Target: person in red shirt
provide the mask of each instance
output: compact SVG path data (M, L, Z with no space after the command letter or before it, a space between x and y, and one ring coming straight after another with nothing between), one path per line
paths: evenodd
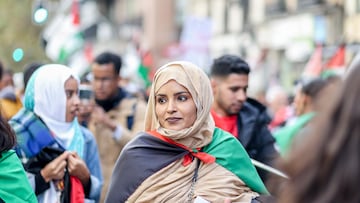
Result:
M274 146L275 141L271 133L268 128L268 125L271 119L267 113L266 107L256 100L247 97L247 93L250 69L249 65L239 57L234 55L224 55L214 60L212 65L210 74L213 93L214 97L214 101L212 105L211 113L215 121L216 126L233 134L243 145L251 158L258 161L271 166L274 160L279 156ZM267 172L258 168L258 171L263 181L266 181Z

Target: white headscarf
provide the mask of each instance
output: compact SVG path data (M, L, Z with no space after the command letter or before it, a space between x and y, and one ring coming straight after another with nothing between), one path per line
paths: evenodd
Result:
M25 93L24 105L26 109L34 112L46 125L54 134L56 140L60 141L59 143L67 150L76 151L80 157L83 157L84 145L84 139L82 135L78 121L75 119L71 122L66 122L66 103L67 99L65 91L65 83L69 78L73 77L79 85L79 80L72 70L72 69L66 66L58 64L49 64L41 67L34 72L29 81ZM57 193L55 187L54 182L50 182L50 188L44 193L42 202L56 202Z
M170 138L175 141L191 148L197 148L202 147L211 142L213 133L215 126L214 122L210 114L210 110L213 99L212 90L208 76L198 67L190 62L180 61L176 61L167 64L158 69L155 74L149 97L145 120L145 130L147 131L156 130L163 135ZM191 127L177 131L161 128L159 121L155 113L155 95L160 88L170 80L174 80L178 83L186 88L191 94L197 109L197 118L195 122Z
M66 66L58 64L49 64L41 67L33 74L25 91L25 108L32 111L41 118L52 132L62 141L66 148L69 146L71 140L75 133L75 129L72 122L66 122L66 97L64 85L67 80L71 77L77 80L79 85L79 80L72 70L72 69Z

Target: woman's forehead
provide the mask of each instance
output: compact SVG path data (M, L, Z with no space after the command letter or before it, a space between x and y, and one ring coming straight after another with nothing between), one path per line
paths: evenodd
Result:
M165 87L168 91L169 90L173 92L184 91L189 92L188 88L186 87L182 84L176 80L175 79L171 79L165 82L160 86L156 92L157 93L158 93L165 89Z

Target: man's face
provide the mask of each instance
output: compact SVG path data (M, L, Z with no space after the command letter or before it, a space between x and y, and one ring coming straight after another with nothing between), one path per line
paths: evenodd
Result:
M4 74L2 77L1 81L0 82L0 89L2 89L8 86L14 86L14 84L13 80L12 75L8 74Z
M224 78L212 78L211 82L213 91L214 99L213 110L214 108L215 112L221 116L226 116L233 115L238 113L242 107L247 97L246 93L248 86L248 75L244 74L234 74L234 73Z
M93 88L96 100L106 100L110 99L114 96L116 95L118 87L119 75L115 73L114 66L114 65L110 63L108 64L96 64L96 63L92 65L93 81Z

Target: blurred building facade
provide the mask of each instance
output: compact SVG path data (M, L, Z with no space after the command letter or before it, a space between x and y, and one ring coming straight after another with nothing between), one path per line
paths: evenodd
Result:
M252 73L253 87L258 90L263 89L274 83L279 83L289 88L302 72L306 63L314 50L316 44L324 44L323 58L328 58L333 54L339 44L345 43L347 47L347 62L359 49L357 45L360 41L360 0L195 0L69 0L62 0L63 4L67 2L68 6L75 2L79 3L80 9L80 27L88 34L84 37L81 51L90 46L92 55L107 49L111 49L123 54L129 43L135 43L138 49L149 51L153 57L153 67L158 67L168 61L176 59L182 59L191 60L207 71L212 59L226 53L236 54L241 56L249 62L253 69ZM74 10L68 9L72 15ZM67 62L72 61L70 56ZM82 25L87 21L87 26ZM93 20L81 20L91 18Z

